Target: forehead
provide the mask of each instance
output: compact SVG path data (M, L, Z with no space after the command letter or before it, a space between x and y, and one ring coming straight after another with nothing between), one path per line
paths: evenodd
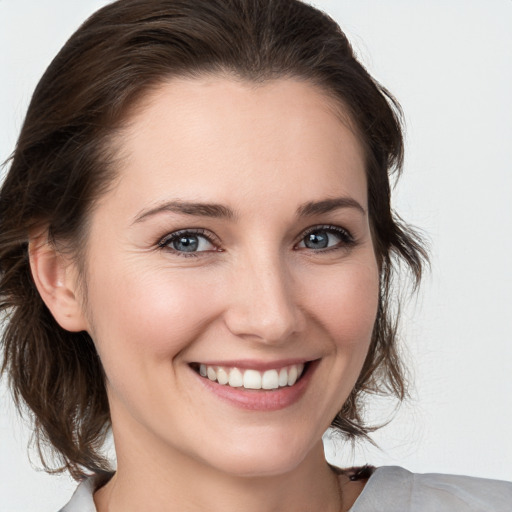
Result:
M200 200L239 201L260 195L266 200L270 194L288 197L294 193L298 203L348 193L359 195L358 200L366 205L366 184L363 149L344 109L319 88L309 83L295 79L281 79L258 84L217 76L207 76L194 79L174 79L161 85L143 98L121 131L117 142L121 159L119 188L132 188L140 199L147 193L147 201L166 200L170 194Z

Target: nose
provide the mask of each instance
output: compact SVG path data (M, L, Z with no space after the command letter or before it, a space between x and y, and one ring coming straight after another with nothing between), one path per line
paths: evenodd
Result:
M235 335L242 338L268 344L281 344L303 328L303 315L297 300L292 278L284 263L278 256L268 257L253 257L245 260L232 271L231 284L228 288L229 297L228 301L229 305L225 312L225 322L229 330Z

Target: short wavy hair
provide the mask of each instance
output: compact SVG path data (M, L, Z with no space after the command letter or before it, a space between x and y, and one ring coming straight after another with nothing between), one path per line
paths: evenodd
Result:
M391 285L397 265L406 263L417 286L427 256L420 239L390 208L390 176L400 174L403 160L403 141L400 106L368 73L358 61L344 33L330 16L298 0L118 0L97 11L72 35L45 72L34 93L0 194L0 305L4 320L2 372L7 374L19 410L28 410L33 420L36 446L51 445L59 463L55 470L41 458L47 471L69 470L75 478L110 469L100 449L110 423L104 373L92 339L86 332L74 333L62 329L53 318L36 290L29 266L28 242L30 230L43 226L54 243L64 242L78 259L87 241L87 221L94 204L116 177L115 161L111 141L132 106L153 88L173 77L190 77L220 73L259 83L285 77L302 79L318 87L337 102L348 115L365 150L369 215L375 250L380 267L380 302L369 351L354 389L331 425L350 438L366 436L373 427L365 425L361 409L365 393L391 394L402 400L407 390L396 345L397 317Z

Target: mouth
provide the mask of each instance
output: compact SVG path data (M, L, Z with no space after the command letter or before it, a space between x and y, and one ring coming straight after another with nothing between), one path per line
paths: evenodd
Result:
M217 384L231 388L235 388L249 390L256 390L275 391L281 389L295 386L307 372L311 362L304 362L274 368L270 368L263 371L253 368L242 368L235 366L229 366L200 363L191 363L191 368L201 377Z
M247 410L266 412L282 410L299 403L309 387L316 369L319 365L320 359L313 360L291 360L271 363L267 362L236 361L230 362L196 362L188 365L196 375L199 382L203 384L203 388L231 406Z

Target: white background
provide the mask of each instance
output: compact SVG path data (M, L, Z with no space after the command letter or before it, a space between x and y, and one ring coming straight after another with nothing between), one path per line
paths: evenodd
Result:
M404 340L415 383L412 399L401 409L391 424L374 436L381 450L363 446L352 452L348 446L339 446L329 454L340 464L364 463L402 465L414 471L459 473L512 480L512 206L512 0L385 0L323 0L314 3L335 17L350 38L365 66L400 100L406 114L407 154L404 176L396 191L395 206L405 219L426 231L432 245L432 271L426 278L418 300L413 300L404 317ZM107 2L100 0L0 0L0 160L4 160L13 148L30 96L42 72L67 38L90 13ZM7 512L55 511L67 500L75 485L68 477L50 477L31 468L26 455L27 432L15 415L4 386L0 390L0 510Z

